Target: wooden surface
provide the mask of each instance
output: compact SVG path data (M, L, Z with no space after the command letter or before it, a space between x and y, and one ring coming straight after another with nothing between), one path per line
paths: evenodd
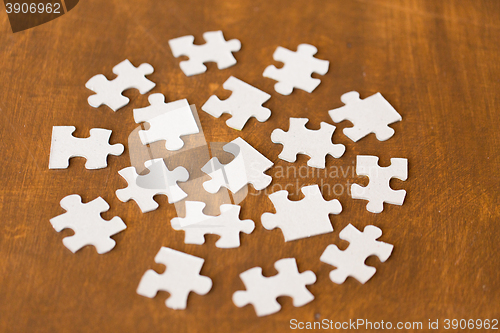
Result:
M420 321L452 319L498 319L500 291L498 242L500 238L499 184L500 26L500 1L319 1L85 1L80 2L70 13L41 26L12 35L5 13L1 15L0 56L0 150L2 165L0 169L0 331L143 332L264 332L289 330L289 321L368 319L372 321ZM121 157L109 157L107 169L85 170L83 158L72 159L67 170L48 170L52 125L74 125L78 136L87 136L90 127L113 129L112 143L125 143L135 127L131 109L148 105L147 96L130 89L125 93L132 101L117 113L104 106L97 109L88 106L85 82L99 72L113 79L112 67L127 58L137 65L148 61L156 70L149 78L158 84L151 92L162 92L168 101L184 98L197 106L207 142L227 142L241 136L276 164L268 173L275 178L268 193L288 184L294 193L307 184L367 184L367 179L352 176L356 154L380 155L381 165L388 166L392 156L409 158L409 180L391 182L392 187L408 191L404 206L385 205L383 214L367 213L364 201L351 199L346 192L336 195L323 186L325 199L339 198L345 210L338 216L330 216L335 232L311 238L285 243L280 230L266 231L260 223L260 214L274 209L267 196L252 189L242 205L241 217L256 221L255 232L241 237L242 247L227 250L214 247L217 236L208 237L205 246L183 244L184 233L172 230L169 222L177 213L163 195L157 198L161 208L143 215L134 202L121 203L113 192L127 185L117 172L130 164L128 148ZM306 172L307 156L300 156L295 165L304 177L277 173L291 164L277 158L283 146L271 143L269 134L277 127L287 130L289 117L310 117L309 128L318 129L321 121L332 123L326 111L341 106L340 95L355 89L364 98L380 91L404 118L393 126L396 136L383 143L371 135L354 144L341 133L349 122L339 124L332 140L346 145L347 151L341 159L326 158L328 171L335 167L350 171L332 178ZM300 308L294 308L290 298L280 298L281 312L258 319L252 306L238 308L231 302L232 293L245 287L237 275L254 266L262 266L265 276L275 275L274 261L288 257L296 257L300 271L313 270L318 281L309 288L316 300ZM98 255L92 246L72 254L61 242L72 231L55 232L48 220L64 212L58 203L65 195L79 193L86 203L101 195L112 207L103 217L121 216L128 228L114 237L118 246L108 254ZM151 268L161 272L165 267L154 263L154 256L163 245L206 259L202 274L213 278L213 289L205 296L190 294L186 311L175 311L165 307L165 291L152 300L135 294L142 273ZM349 245L338 238L338 232L350 223L359 228L373 224L384 230L381 239L396 246L386 264L373 257L366 261L378 271L365 286L350 277L342 286L332 283L327 276L333 267L318 261L327 244ZM318 48L317 58L330 60L330 69L319 86L312 94L295 90L289 97L275 93L273 80L261 77L266 65L275 64L271 56L278 45L295 50L299 43L311 43ZM214 92L222 98L230 95L221 85L231 74L273 95L266 105L274 112L267 123L251 120L241 133L226 126L224 122L201 111L201 106ZM202 32L221 29L227 39L238 38L243 47L236 55L238 65L222 71L209 63L207 73L191 77L184 76L168 45L168 39L191 34L202 44ZM291 194L292 201L302 198L298 193Z

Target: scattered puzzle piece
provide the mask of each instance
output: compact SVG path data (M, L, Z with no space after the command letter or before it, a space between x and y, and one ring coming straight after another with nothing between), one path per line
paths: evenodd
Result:
M237 205L224 204L220 206L221 215L217 216L209 216L204 214L203 210L206 204L204 202L186 201L186 218L180 218L178 217L171 220L171 225L174 230L185 230L185 244L204 244L205 241L204 234L215 234L221 236L215 245L220 248L234 248L240 246L240 231L250 235L256 226L252 220L240 220L239 215L241 207Z
M142 95L154 88L156 84L144 77L153 73L154 69L150 64L144 63L138 67L134 67L128 59L113 67L113 72L118 77L111 81L101 74L96 75L89 80L85 86L97 94L88 97L88 103L93 107L97 108L104 104L108 106L114 111L116 111L129 103L129 99L121 94L124 91L131 88L137 88Z
M224 89L233 91L230 97L222 102L217 96L212 95L202 107L202 110L215 117L219 118L224 113L232 114L232 117L226 121L227 126L238 130L242 130L249 118L254 117L260 122L264 122L271 116L271 111L261 105L270 99L270 95L232 76L222 85Z
M284 190L272 193L269 197L278 213L264 213L261 217L262 224L265 229L270 230L277 228L281 228L286 242L317 235L332 232L333 228L329 218L329 214L340 214L342 210L340 202L336 199L325 201L322 195L318 185L309 185L301 188L301 192L305 195L305 198L299 201L290 201L288 198L288 191Z
M310 302L314 299L314 295L310 293L306 286L316 282L316 275L311 271L307 271L299 273L295 258L287 258L276 261L274 266L278 272L276 276L268 277L262 276L262 267L255 267L240 274L242 280L246 287L247 291L238 291L233 294L233 302L237 307L241 307L251 303L254 306L257 316L266 316L277 312L281 309L281 305L275 299L281 296L288 296L293 298L293 304L296 308L302 306Z
M287 133L280 129L276 129L272 132L271 137L272 142L283 144L283 151L280 153L279 158L289 162L296 162L296 154L305 154L311 157L306 164L311 167L321 168L325 168L325 159L327 154L339 159L345 153L345 146L341 144L333 144L331 139L335 130L335 126L322 122L319 130L308 130L305 126L309 119L305 118L290 118L290 125Z
M357 175L369 176L369 184L365 187L355 184L351 185L351 195L353 199L363 199L369 201L366 207L368 211L375 213L379 213L383 211L383 204L384 202L396 205L402 205L406 194L406 190L399 190L395 191L390 188L389 183L391 178L395 178L406 181L408 172L408 160L404 158L391 158L391 165L388 167L379 167L378 162L379 158L375 156L370 156L358 155L357 160L356 171Z
M150 298L154 298L159 290L170 292L170 296L166 301L166 306L176 310L181 309L185 309L187 305L187 300L190 292L194 292L200 295L204 295L208 293L212 287L212 280L208 277L199 274L204 263L204 259L171 249L166 247L162 247L154 259L156 263L165 265L167 267L164 273L159 274L153 270L146 271L141 280L137 289L137 294Z
M130 159L130 165L136 168L137 173L142 174L146 171L144 164L147 161L156 158L163 158L168 168L174 168L178 166L183 166L190 172L190 180L198 177L203 174L201 168L210 158L208 146L198 115L195 105L190 104L190 109L199 130L199 133L183 136L181 138L184 144L180 150L174 151L165 149L165 141L157 141L143 146L138 132L143 130L143 126L139 126L129 133L127 146ZM179 108L185 105L185 100L178 100L164 104L165 109L150 108L134 109L134 120L139 123L155 117L162 114Z
M329 66L329 61L317 59L313 56L317 53L317 48L308 44L300 44L295 52L279 46L276 50L273 55L274 60L285 63L283 67L279 69L272 65L268 66L264 71L263 76L278 81L275 85L275 90L279 93L285 95L291 94L294 88L302 89L310 93L321 83L321 79L312 78L311 75L313 72L324 75L328 72Z
M132 199L136 202L143 213L149 212L158 208L158 203L152 198L156 195L162 194L167 195L169 203L174 203L187 197L187 194L178 186L177 182L186 182L189 178L189 172L183 167L178 167L171 171L166 167L163 159L159 158L145 162L145 166L149 169L149 173L145 175L138 175L134 167L128 167L119 171L119 174L127 181L128 185L126 188L116 190L116 196L121 202L126 202Z
M100 214L109 210L109 206L103 198L99 197L90 202L83 204L80 195L74 194L63 198L60 203L62 208L67 212L51 219L50 222L56 231L59 232L67 228L74 230L74 235L64 238L63 243L68 249L74 253L80 249L87 245L94 245L99 255L108 252L115 247L116 242L110 237L126 229L126 226L120 217L115 216L109 222L101 218Z
M382 235L382 231L377 227L370 225L365 227L363 233L353 226L350 224L340 232L339 237L351 243L345 251L340 251L336 245L329 245L322 254L320 260L338 268L330 272L330 278L334 283L341 284L345 281L348 276L352 276L362 283L366 283L376 272L376 268L365 265L365 260L370 256L375 255L379 258L381 262L385 262L391 254L393 249L393 245L376 240Z
M73 126L53 126L49 163L49 169L64 169L69 167L69 159L73 157L83 157L87 159L85 166L88 169L98 169L107 167L107 157L109 154L118 156L122 154L124 150L124 146L120 144L109 145L109 139L112 133L111 130L96 128L90 129L90 136L87 138L76 138L71 134L77 129Z
M223 186L229 189L231 192L236 193L249 183L253 185L256 190L261 190L267 187L272 182L272 177L263 173L274 164L249 144L241 138L237 138L223 147L224 151L228 152L236 156L231 162L225 165L221 164L216 157L211 159L201 170L209 175L212 179L203 183L205 190L210 193L216 193Z
M355 127L345 128L343 131L345 135L355 142L373 132L379 141L384 141L392 137L396 131L387 125L403 120L401 116L381 94L377 93L362 100L361 101L359 93L355 91L351 91L342 95L340 100L346 105L336 109L330 110L329 114L333 121L337 123L346 120L351 121Z
M147 130L143 130L139 131L139 136L143 145L149 144L158 141L165 140L165 146L167 150L177 151L184 146L184 141L179 137L186 135L199 133L199 129L188 102L186 99L181 100L169 103L165 103L165 99L164 95L159 93L149 95L148 99L151 105L147 107L139 109L134 109L134 119L136 123L143 122L148 122L151 127Z
M203 37L206 42L204 45L194 45L194 36L190 35L169 40L169 44L173 54L176 58L182 55L189 57L189 60L180 62L181 70L188 76L204 73L207 68L203 63L208 62L216 62L219 69L224 69L233 66L237 62L232 53L240 50L241 44L239 40L235 39L229 41L225 41L222 31L204 32Z

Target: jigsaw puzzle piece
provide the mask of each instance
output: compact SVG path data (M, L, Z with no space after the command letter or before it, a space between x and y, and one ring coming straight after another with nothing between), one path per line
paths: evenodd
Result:
M279 158L288 162L296 162L296 154L303 154L311 156L307 163L308 166L318 168L325 168L325 161L326 155L330 155L336 158L340 158L345 153L345 146L341 144L332 144L332 137L336 127L332 125L322 122L319 130L308 130L305 126L309 119L305 118L290 118L290 124L288 132L276 128L271 135L271 139L273 143L278 143L283 145L283 149L279 156Z
M170 292L170 296L166 301L166 306L173 309L185 309L187 305L187 300L190 292L194 292L200 295L204 295L208 293L212 287L212 280L208 277L199 274L204 263L204 259L171 249L166 247L162 247L154 259L156 263L165 265L167 267L164 273L159 274L153 270L146 271L141 280L137 289L137 294L150 298L154 298L159 290Z
M180 56L187 56L191 59L184 61L180 61L180 67L186 76L190 76L203 73L208 69L203 63L202 55L195 56L192 52L200 52L198 48L201 46L194 45L194 36L184 36L169 40L169 45L172 51L173 56L176 58Z
M240 274L240 277L245 285L247 291L238 291L233 294L233 302L238 308L252 303L258 317L265 316L277 312L281 309L281 305L275 299L281 296L288 296L292 298L294 307L300 307L312 301L315 297L309 291L306 286L316 282L316 275L311 271L307 271L299 273L295 258L285 258L277 261L274 265L279 274L271 277L263 277L261 267L255 267Z
M276 50L273 55L274 60L285 63L283 67L279 69L272 65L268 66L264 71L263 76L278 81L275 85L275 89L279 94L287 95L291 94L294 88L301 89L310 93L321 83L321 79L312 78L311 75L313 72L324 76L328 71L329 67L329 61L317 59L313 56L317 53L317 48L312 45L306 44L300 44L295 52L279 46Z
M278 312L282 306L278 303L274 294L269 292L270 287L263 276L261 267L255 267L240 274L240 277L247 289L247 291L238 291L233 294L233 302L237 307L241 307L252 304L258 316L263 316ZM262 290L253 290L255 285L262 286Z
M100 214L109 210L109 206L105 200L99 197L92 201L84 204L79 195L73 194L63 198L60 203L61 207L67 212L51 219L50 222L55 230L59 232L67 228L74 230L74 235L64 238L63 243L68 249L74 253L85 246L92 244L100 255L114 249L116 242L110 237L126 229L126 226L120 217L115 216L109 222L101 218Z
M261 190L267 187L272 182L272 177L263 173L274 164L249 144L241 138L237 138L223 147L224 151L228 152L236 156L229 164L222 165L216 157L211 159L201 170L213 178L202 185L208 193L216 193L223 186L227 188L232 192L235 193L242 189L247 184L252 184L256 190Z
M387 140L393 136L396 131L387 125L403 120L401 116L387 100L379 93L373 95L361 100L359 93L355 91L351 91L342 95L340 100L346 105L328 112L333 121L337 123L346 120L351 121L355 127L345 128L343 131L345 135L355 142L373 132L379 141L383 141Z
M165 98L162 93L149 95L148 99L151 105L147 107L139 109L134 109L134 118L136 122L148 122L151 127L147 130L141 130L138 134L143 145L150 144L157 141L165 140L165 148L172 151L179 150L184 146L184 142L180 137L186 135L199 133L199 129L190 107L186 99L169 103L165 103Z
M109 139L112 133L111 130L96 128L90 129L90 136L87 138L76 138L71 134L77 129L73 126L53 126L52 133L51 145L49 163L49 169L64 169L69 167L69 159L73 157L83 157L87 160L85 165L86 169L98 169L107 167L107 158L109 154L117 156L122 154L124 150L124 146L120 144L109 145Z
M350 224L340 232L339 237L344 240L350 243L349 247L343 251L339 250L337 246L332 244L327 247L319 260L338 268L330 272L330 279L335 283L340 284L344 283L348 276L352 276L363 284L367 282L376 272L376 268L365 265L366 259L370 256L375 255L379 258L381 262L385 262L390 256L393 249L393 245L376 240L382 235L382 231L378 228L370 225L365 227L363 233Z
M137 127L129 134L128 141L128 152L130 156L131 165L136 168L137 173L142 174L146 171L144 164L146 161L155 158L163 158L168 168L171 169L179 166L183 166L189 171L191 180L199 177L203 175L201 168L210 158L208 146L199 119L195 105L190 105L191 112L195 119L199 132L195 134L183 136L181 137L184 144L181 149L176 151L168 150L165 147L165 141L157 141L147 145L143 145L138 132L143 130L141 125ZM160 109L147 107L134 110L134 120L138 123L146 121L167 112L178 109L185 105L186 100L179 100L167 103ZM205 192L204 190L199 192Z
M205 240L205 234L215 234L220 236L219 240L215 243L218 248L234 248L240 246L240 231L249 234L254 231L255 225L252 220L240 220L239 217L241 207L237 205L222 204L220 208L221 212L220 216L209 216L202 213L206 203L200 202L186 201L186 218L180 218L178 217L171 220L171 225L174 230L185 230L185 244L204 244Z
M176 182L186 182L189 178L189 173L184 167L178 167L171 171L166 167L162 158L148 161L145 164L149 170L148 174L142 176L137 174L134 167L128 167L119 171L119 174L127 181L128 185L126 188L116 190L116 196L121 202L126 202L132 199L136 202L143 213L149 212L158 208L158 203L152 198L156 195L162 194L168 196L168 203L174 203L187 197L187 195L179 186Z
M379 167L378 162L379 158L375 156L358 155L357 160L356 171L357 175L369 177L369 184L365 187L355 184L351 185L351 195L353 199L361 199L369 201L366 207L368 211L375 213L379 213L383 211L383 202L396 205L402 205L406 195L406 190L392 190L389 185L390 179L396 178L406 182L408 174L408 160L404 158L391 158L391 165L388 167Z
M217 118L218 118L224 113L232 114L232 117L226 121L227 126L241 131L249 119L254 116L259 122L264 122L271 116L271 111L261 105L270 99L270 95L232 76L222 85L224 89L233 91L231 95L228 99L221 101L217 96L212 95L202 107L202 110Z
M290 201L288 198L288 191L284 190L272 193L269 197L275 208L277 213L264 213L261 217L261 223L265 229L269 230L280 228L283 233L286 242L332 232L333 228L329 218L329 214L340 214L342 210L340 202L336 199L325 201L322 195L318 185L312 185L301 188L301 192L305 195L305 198L299 201Z
M150 64L144 63L138 67L134 67L128 59L113 67L113 73L118 76L110 82L104 75L100 74L93 77L87 82L85 86L97 94L88 97L88 103L93 107L97 108L104 104L108 106L115 111L128 104L129 98L122 95L123 91L132 88L137 88L142 95L154 88L156 84L144 77L153 73L154 69Z
M185 56L189 57L189 60L180 62L181 70L188 76L204 73L207 68L203 63L208 62L216 62L219 69L224 69L232 66L236 64L236 60L231 52L238 52L241 48L241 44L239 40L235 39L229 41L225 41L222 31L204 32L203 37L206 42L204 45L194 45L194 36L185 36L169 40L169 44L174 57Z

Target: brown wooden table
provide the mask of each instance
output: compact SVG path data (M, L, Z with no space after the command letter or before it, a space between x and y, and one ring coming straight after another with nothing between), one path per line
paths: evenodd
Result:
M265 332L289 330L291 318L301 322L329 320L342 322L359 319L381 322L422 322L426 329L429 320L438 320L442 331L445 319L500 319L499 241L500 237L499 181L500 29L500 2L496 1L232 1L88 1L81 1L70 13L41 26L13 35L6 15L0 15L0 92L0 152L0 330L4 332L100 331L105 332ZM241 236L241 247L227 250L214 247L218 236L207 236L205 245L184 245L184 233L172 229L169 222L177 214L164 195L156 198L160 209L143 215L134 202L122 203L115 197L114 190L127 186L117 171L130 165L128 148L121 157L108 157L108 168L86 171L83 158L72 159L68 170L48 170L52 125L76 125L76 136L86 137L92 127L113 129L111 142L127 144L128 135L136 128L131 110L148 105L147 96L132 90L124 92L132 101L116 113L104 106L97 109L88 106L86 81L99 72L113 79L112 67L125 59L153 64L156 72L148 77L158 84L152 92L162 92L168 101L185 98L197 107L207 142L229 142L240 135L276 164L268 173L274 177L267 194L289 183L292 201L300 199L299 188L308 184L322 183L325 200L340 199L344 212L331 218L335 232L286 243L280 230L266 231L260 223L261 213L275 211L265 193L250 189L250 194L242 203L241 217L257 222L254 233ZM393 188L408 191L404 206L386 205L380 215L366 212L366 201L351 199L345 190L348 183L368 184L368 179L348 174L328 177L306 168L307 156L300 155L295 165L303 176L278 174L292 164L277 158L283 147L270 141L273 128L288 128L289 117L308 117L311 129L318 129L321 121L332 123L326 111L343 105L339 96L355 89L365 98L380 91L404 118L392 126L397 132L389 141L379 142L373 134L353 144L341 131L351 123L339 123L332 141L346 145L346 153L341 159L327 158L327 169L352 170L357 154L380 156L381 166L388 166L392 157L409 158L409 180L391 180ZM309 288L316 300L297 309L288 297L278 298L283 310L276 314L258 319L252 306L238 308L231 302L232 293L245 287L237 275L252 267L261 266L265 275L275 275L274 261L288 257L296 257L300 271L313 270L318 281ZM206 259L202 272L213 280L213 289L205 296L190 294L186 311L175 311L165 307L166 291L152 300L135 294L142 273L151 268L161 272L165 267L154 263L154 256L163 245ZM87 202L101 195L112 208L102 216L106 219L119 215L128 228L114 237L118 245L111 252L99 256L91 245L74 254L64 247L61 239L72 231L55 232L48 220L64 212L58 201L75 192ZM334 268L318 260L327 244L349 245L337 235L350 222L358 228L373 224L383 229L382 240L395 245L391 258L383 264L373 256L366 261L378 270L374 277L364 285L351 278L341 285L332 284L327 274ZM317 46L318 58L330 60L330 69L317 89L311 94L296 89L289 97L274 92L274 81L261 76L266 66L276 63L271 56L278 45L294 50L301 42ZM224 99L231 94L221 86L231 74L273 95L265 105L274 112L267 123L251 120L241 133L226 126L224 122L201 111L201 107L212 93ZM185 77L168 45L168 39L191 34L202 44L202 33L221 29L227 39L237 38L243 44L235 66L221 71L211 62L205 74ZM336 195L325 186L339 184Z

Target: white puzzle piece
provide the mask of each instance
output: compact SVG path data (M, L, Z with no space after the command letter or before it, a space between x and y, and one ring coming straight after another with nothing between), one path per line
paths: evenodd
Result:
M340 214L342 210L340 202L336 199L325 201L322 195L318 185L312 185L301 188L301 191L306 197L299 201L290 201L288 198L288 191L284 190L272 193L269 197L275 208L277 213L264 213L261 217L262 224L265 229L270 230L279 227L284 234L285 242L310 237L316 235L332 232L333 228L329 218L329 214Z
M270 95L232 76L222 85L224 89L233 91L231 95L228 99L221 101L217 96L212 95L202 107L202 110L215 117L219 118L224 113L232 114L232 117L226 121L227 126L238 130L242 130L249 118L254 117L260 122L264 122L271 116L271 111L261 105L270 99Z
M51 145L49 163L49 169L64 169L69 167L69 159L73 157L83 157L87 159L85 166L88 169L98 169L107 167L107 158L109 154L117 156L122 154L124 150L124 146L120 144L109 145L109 139L112 133L111 130L96 128L90 129L90 136L87 138L76 138L71 134L77 129L73 126L53 126L52 133Z
M88 203L82 203L81 196L74 194L65 197L61 200L60 205L67 212L51 219L50 222L55 230L59 232L67 228L74 230L74 235L64 238L63 243L68 249L74 253L80 249L87 245L93 245L99 254L108 252L115 247L116 242L110 237L126 229L126 226L120 217L115 216L110 221L103 220L100 214L109 210L109 206L105 200L99 197Z
M345 146L341 144L332 144L332 137L335 130L335 126L322 122L319 130L308 130L305 126L309 119L305 118L290 118L290 124L288 133L280 129L276 129L272 132L271 137L272 142L281 144L284 146L282 151L279 156L280 159L290 162L296 162L296 154L305 154L311 157L307 163L308 166L318 168L325 168L325 159L328 154L335 158L339 158L345 153Z
M240 274L240 277L245 285L246 291L236 291L233 295L233 302L237 307L241 307L251 303L254 306L257 316L266 316L277 312L281 309L281 305L275 299L281 296L288 296L293 298L293 304L296 308L302 306L310 302L314 299L314 295L310 293L306 286L316 282L316 275L311 271L307 271L299 273L295 258L287 258L276 261L274 265L279 274L271 277L263 277L261 267L255 267Z
M352 276L363 284L367 282L376 272L376 268L365 265L366 259L370 256L375 255L379 258L381 262L385 262L391 254L393 249L393 245L376 240L382 235L382 231L377 227L370 225L365 227L363 233L350 224L342 230L339 235L340 239L346 240L350 243L348 248L343 251L339 250L337 246L332 244L327 247L321 256L320 260L338 268L330 272L330 278L334 283L341 284L345 281L348 276Z
M181 100L169 103L165 103L165 99L164 95L159 93L149 95L148 99L151 105L147 107L139 109L134 109L134 119L136 123L143 122L148 122L151 127L147 130L143 130L139 131L139 136L143 145L149 144L158 141L165 140L165 148L172 151L179 150L184 146L184 142L180 137L186 135L199 133L199 129L188 102L186 99Z
M396 131L387 125L403 120L401 116L383 96L379 92L362 100L358 92L352 91L341 95L341 101L346 105L342 107L335 109L329 111L329 115L335 123L347 120L351 121L355 127L344 128L343 133L353 141L356 142L371 133L374 133L379 141L385 141L392 137Z
M158 208L158 203L152 198L156 195L162 194L168 196L168 203L175 203L187 197L187 195L179 186L176 182L186 182L189 178L189 172L183 167L177 167L171 172L166 166L162 158L145 161L145 166L149 169L149 173L145 175L138 175L134 167L128 167L119 171L119 174L127 181L128 185L126 188L116 190L116 195L119 200L123 202L127 202L131 199L135 201L143 213L149 212Z
M128 59L113 67L113 73L117 75L115 79L110 81L102 74L96 75L89 80L85 86L97 94L88 97L88 103L93 107L97 108L104 104L108 106L114 111L116 111L129 103L129 99L121 94L124 91L131 88L137 88L142 95L154 88L156 84L144 77L153 73L154 69L150 64L144 63L138 67L134 67Z
M188 76L204 73L207 68L203 63L208 62L216 62L219 69L224 69L233 66L237 62L232 53L241 50L241 44L239 40L235 39L225 41L222 31L204 32L203 37L206 42L204 45L194 45L194 36L190 35L169 40L169 44L174 57L185 56L189 57L189 60L180 62L181 70Z
M317 52L317 48L312 45L306 44L300 44L295 52L279 46L276 50L273 55L274 60L285 63L283 67L279 69L272 65L268 66L264 71L263 76L278 81L275 85L275 90L279 93L285 95L291 94L294 88L298 88L310 93L321 83L321 79L312 78L311 75L313 72L324 76L328 71L329 67L329 61L325 60L321 60L314 57Z
M375 213L379 213L383 211L383 202L396 205L402 205L406 194L406 190L399 190L395 191L390 188L389 183L391 178L396 178L406 182L408 173L408 160L404 158L391 158L391 165L388 167L380 167L378 164L379 157L374 156L357 155L357 160L356 171L357 175L369 176L369 184L365 187L355 184L351 185L351 195L353 199L361 199L369 201L366 207L368 211Z
M150 298L154 298L158 291L167 291L170 295L166 302L167 307L177 310L186 308L187 304L187 300L190 292L194 292L200 295L204 295L208 293L212 287L212 280L208 277L199 274L204 263L204 259L178 251L163 246L155 257L155 263L166 265L165 273L159 274L153 270L146 271L141 280L137 289L137 294Z
M242 189L246 184L252 184L256 190L261 190L267 187L272 182L272 177L263 173L267 170L274 164L240 137L223 146L224 151L234 154L235 158L229 163L224 165L219 162L218 158L214 157L202 168L202 171L209 175L212 179L203 183L205 190L210 193L217 193L222 186L228 188L231 192L235 193Z
M240 246L240 231L249 234L253 232L255 225L252 220L240 220L239 215L241 207L237 205L225 204L220 206L221 215L217 216L209 216L204 214L203 210L206 204L204 202L192 201L186 201L186 218L181 218L177 217L171 220L171 225L174 230L185 230L185 244L204 244L205 241L204 234L215 234L221 236L215 245L220 248L234 248Z

